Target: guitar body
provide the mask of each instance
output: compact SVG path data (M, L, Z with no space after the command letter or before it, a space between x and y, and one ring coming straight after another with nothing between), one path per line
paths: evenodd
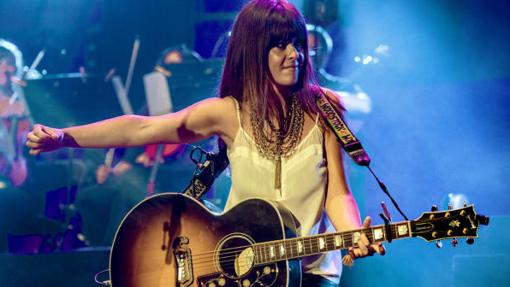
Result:
M219 214L212 213L200 202L188 196L178 193L167 193L156 195L143 201L130 211L120 226L115 237L110 257L110 275L112 286L116 287L197 286L258 286L300 286L301 268L299 260L288 260L265 264L255 264L250 246L255 243L277 240L294 237L296 226L293 216L287 211L270 202L258 199L251 199L241 203L225 213Z

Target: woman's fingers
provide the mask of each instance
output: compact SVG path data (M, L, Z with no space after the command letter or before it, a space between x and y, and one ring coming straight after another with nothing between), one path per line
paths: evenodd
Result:
M30 149L29 152L30 155L38 155L41 151L41 149Z
M357 243L358 245L359 250L355 254L357 257L369 255L370 249L369 251L370 242L368 238L364 232L362 232L360 238ZM368 215L364 220L362 225L362 229L369 228L371 223L371 219Z
M376 243L372 244L364 232L362 232L360 237L356 244L359 245L355 248L353 247L349 248L347 255L343 257L342 261L344 265L351 266L354 264L354 259L372 255L376 253L383 255L385 254L385 249L382 243ZM371 223L371 219L368 215L364 220L362 225L362 229L370 228Z
M381 255L385 255L385 250L386 252L384 245L382 243L379 243L371 245L372 247L373 249L374 247L375 252Z
M61 145L63 137L63 134L61 130L50 128L36 123L33 127L31 132L27 135L27 139L26 146L30 148L29 154L36 155L42 152L49 151L59 148Z

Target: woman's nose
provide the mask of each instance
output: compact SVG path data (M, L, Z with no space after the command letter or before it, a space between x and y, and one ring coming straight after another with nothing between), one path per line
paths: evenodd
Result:
M297 58L299 53L294 44L290 43L287 46L287 53L289 58Z

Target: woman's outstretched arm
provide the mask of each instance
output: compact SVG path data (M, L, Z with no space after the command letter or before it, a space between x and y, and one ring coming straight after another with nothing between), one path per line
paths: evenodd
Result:
M64 147L100 148L137 146L155 143L176 143L197 141L208 137L214 134L225 136L226 116L232 113L228 111L232 105L229 99L212 98L204 100L178 112L160 116L147 116L125 115L85 125L70 127L61 129L49 127L37 124L27 136L27 145L30 149L30 154L34 155Z

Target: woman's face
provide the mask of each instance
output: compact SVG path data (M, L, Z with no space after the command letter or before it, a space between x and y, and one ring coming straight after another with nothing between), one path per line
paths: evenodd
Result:
M5 86L10 85L11 80L10 79L11 75L12 77L16 71L16 68L8 58L1 58L0 61L0 86Z
M276 85L282 87L289 87L295 85L298 81L300 71L303 65L304 55L304 46L298 42L294 40L289 42L283 42L279 43L270 49L268 55L268 66L273 80Z

